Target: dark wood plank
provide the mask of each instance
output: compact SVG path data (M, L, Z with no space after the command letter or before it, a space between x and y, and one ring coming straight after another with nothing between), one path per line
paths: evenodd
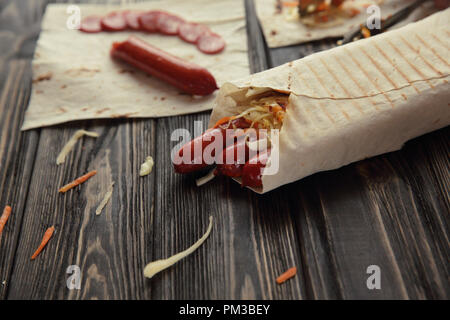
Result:
M259 72L267 69L271 67L270 57L266 43L256 16L255 8L253 0L245 0L246 22L248 45L249 60L250 64L250 68L253 73Z
M5 299L9 286L10 278L14 265L14 259L20 235L20 231L29 184L34 163L34 158L39 138L39 131L25 132L20 132L20 128L31 90L31 70L30 63L34 46L39 30L39 16L34 15L42 9L42 0L27 4L23 2L3 2L0 8L0 142L0 211L7 205L11 205L13 209L0 240L0 299ZM28 10L21 10L26 5Z
M146 250L152 241L152 228L154 176L139 177L139 167L147 155L154 155L154 120L138 120L118 121L79 122L42 130L23 221L22 230L12 275L8 299L143 299L148 298L144 285L143 271ZM81 128L101 133L99 138L85 138L78 143L63 165L56 166L55 159L62 147L74 132ZM73 179L93 169L98 170L98 174L81 186L63 195L57 192L58 188ZM29 260L47 227L55 224L56 233L43 253L34 261ZM81 290L69 290L66 286L66 268L71 265L78 265L81 270ZM96 217L95 210L108 189L111 182L115 182L113 196L101 214Z
M1 130L0 143L0 206L2 211L6 204L11 206L13 210L0 239L0 299L5 298L14 262L14 258L20 233L20 228L24 210L24 203L27 195L37 143L39 139L39 132L32 132L24 133L20 132L21 120L23 118L24 110L23 106L27 104L30 90L30 85L28 80L30 76L29 67L29 62L22 60L11 60L6 68L1 69L7 73L0 98L0 126Z
M446 128L407 143L403 150L363 163L359 169L368 187L367 194L376 207L378 222L384 231L385 242L390 244L393 257L394 256L409 298L416 299L449 299L450 291L448 262L450 257L449 246L449 213L450 203L448 190L450 169L449 158L450 147L448 138L450 130Z

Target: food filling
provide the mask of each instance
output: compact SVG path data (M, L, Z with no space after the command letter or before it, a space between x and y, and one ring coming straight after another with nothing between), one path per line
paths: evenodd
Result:
M231 126L231 128L237 129L236 122L232 120L240 119L244 120L248 125L248 128L272 130L270 129L281 129L281 128L288 103L288 95L276 92L271 92L270 95L257 98L250 101L239 106L239 110L243 110L239 115L223 118L218 121L214 127L221 126L226 123L226 127Z
M273 91L268 91L264 88L251 88L246 91L242 91L231 97L237 102L235 115L225 117L221 119L211 128L198 137L183 146L178 152L174 162L175 171L179 173L188 173L200 170L212 164L216 164L216 169L198 181L198 185L204 184L215 176L222 175L236 178L240 177L243 186L256 187L262 187L262 173L271 156L273 147L276 143L276 136L281 129L288 104L289 94ZM196 147L202 148L196 153Z
M297 5L295 12L293 11L294 7L290 3L292 2L282 2L288 4L288 15L300 18L301 22L311 27L328 27L339 24L345 20L353 17L365 11L366 8L372 5L379 5L385 0L315 0L303 0L299 1L296 1Z

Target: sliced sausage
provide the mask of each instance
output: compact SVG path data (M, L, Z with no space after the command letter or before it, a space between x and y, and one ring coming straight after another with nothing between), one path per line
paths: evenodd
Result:
M139 17L144 13L137 11L124 11L123 14L128 28L132 30L140 30L141 28L139 22Z
M185 22L180 25L178 34L181 39L189 43L196 43L200 36L206 33L209 33L210 31L208 27L204 25L195 23Z
M215 54L220 52L224 50L226 44L224 40L220 35L210 32L208 33L203 34L198 38L197 43L197 48L202 52L208 54Z
M99 16L88 16L84 18L83 18L80 24L80 31L88 33L96 33L101 32L102 29L101 24L101 19L103 19Z
M111 31L109 32L121 31L125 30L127 28L127 24L124 16L122 12L114 12L110 13L101 19L101 26L103 31Z
M162 33L168 35L176 35L178 34L180 25L184 23L185 21L181 18L177 16L171 14L165 13L163 13L158 16L157 22L157 30Z
M138 18L140 29L144 31L153 33L158 31L157 26L157 22L160 15L165 14L164 12L160 11L147 11L149 12L142 13Z

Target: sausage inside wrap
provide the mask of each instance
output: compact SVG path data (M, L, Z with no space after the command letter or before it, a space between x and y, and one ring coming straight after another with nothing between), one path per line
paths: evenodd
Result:
M262 177L262 187L252 189L257 192L263 193L320 171L335 169L359 160L400 149L406 141L450 124L450 88L449 84L450 70L449 50L450 46L450 8L418 22L384 34L318 53L251 76L247 78L227 83L222 86L216 100L210 122L210 128L221 118L239 115L251 104L264 96L287 94L289 98L280 131L278 144L271 149L278 151L278 170L268 175L266 171L277 154L272 151Z

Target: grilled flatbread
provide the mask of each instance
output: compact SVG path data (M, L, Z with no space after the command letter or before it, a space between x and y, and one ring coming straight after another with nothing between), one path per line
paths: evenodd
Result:
M276 91L289 94L289 101L279 135L278 154L279 169L275 174L262 176L263 187L254 191L263 193L320 171L335 169L359 160L400 149L406 141L429 132L442 128L450 124L450 61L449 57L450 41L450 8L420 21L380 35L312 55L222 86L211 116L210 126L223 117L239 114L241 102L268 91ZM273 151L269 163L273 161Z

